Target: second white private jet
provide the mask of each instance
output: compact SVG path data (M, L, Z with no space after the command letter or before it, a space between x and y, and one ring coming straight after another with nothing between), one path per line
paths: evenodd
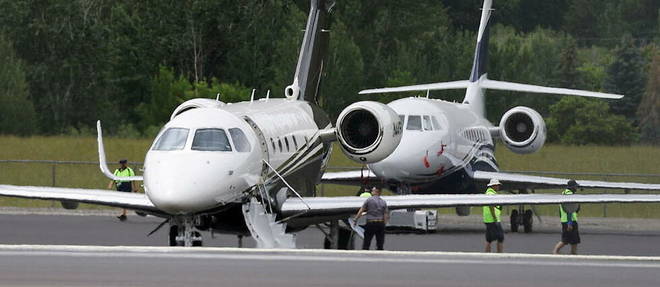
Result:
M359 94L368 94L455 89L466 89L465 97L461 104L423 97L415 97L396 100L387 105L400 116L405 126L401 142L392 154L381 161L369 164L368 168L372 173L365 175L363 171L329 172L324 174L322 182L353 185L361 185L367 181L384 186L400 194L470 194L483 192L486 181L496 178L503 182L506 189L523 191L546 188L557 188L565 185L568 179L564 179L501 173L494 155L495 139L501 139L506 147L515 153L524 154L536 152L543 147L546 137L546 125L541 115L529 107L515 107L503 114L498 126L491 124L485 117L485 89L568 95L612 99L618 99L624 96L619 95L577 90L529 85L491 80L487 78L486 68L492 0L485 0L483 4L474 60L469 80L418 85L401 87L364 90ZM659 190L660 185L590 181L580 180L580 186L584 188ZM515 231L520 223L525 227L525 231L532 231L532 211L522 209L512 211L511 223ZM460 207L456 209L459 215L467 215L470 208ZM339 117L339 121L350 115L343 113Z

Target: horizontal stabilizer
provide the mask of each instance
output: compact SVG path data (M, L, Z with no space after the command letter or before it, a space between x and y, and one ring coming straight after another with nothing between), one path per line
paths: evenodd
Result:
M359 92L359 94L365 94L388 93L404 92L419 91L440 90L453 89L463 89L467 88L470 82L466 80L461 81L445 82L438 83L426 84L407 86L387 88L381 88L364 90Z
M563 95L573 95L578 96L599 98L612 99L620 99L624 97L623 95L587 91L562 88L557 88L532 85L515 83L486 79L482 79L479 83L480 87L488 89L512 91L535 93L539 93Z

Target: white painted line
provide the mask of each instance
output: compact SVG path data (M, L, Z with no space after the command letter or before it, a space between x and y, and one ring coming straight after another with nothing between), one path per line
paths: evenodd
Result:
M61 245L0 245L0 254L54 254L76 256L95 256L95 254L146 257L156 257L160 256L200 258L232 258L240 259L265 258L269 260L276 258L283 260L342 261L367 262L379 261L404 262L456 262L446 257L459 257L464 262L475 263L480 262L484 264L499 263L506 260L514 264L567 265L585 266L592 263L596 266L620 264L637 266L641 263L648 264L654 268L660 268L660 257L623 256L579 255L554 255L507 253L500 254L490 253L436 252L404 251L369 251L357 250L353 251L339 250L305 249L273 249L204 247L200 248L168 247L114 246L83 246Z
M77 252L55 251L0 251L1 256L44 256L67 257L104 258L132 258L165 259L218 260L239 260L279 262L284 261L320 262L353 263L391 263L434 264L495 265L505 264L509 265L526 266L579 267L589 267L642 268L660 269L660 263L653 262L649 263L633 262L628 263L617 261L569 261L555 260L551 261L515 260L511 259L503 260L478 259L444 258L414 258L396 257L392 258L384 257L343 257L316 255L304 255L226 254L165 253L139 252L122 253L118 252Z

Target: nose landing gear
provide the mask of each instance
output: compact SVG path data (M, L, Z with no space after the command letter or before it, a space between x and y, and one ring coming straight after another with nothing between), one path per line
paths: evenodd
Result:
M200 232L195 228L194 219L192 216L186 216L182 217L176 217L171 220L171 224L169 234L169 246L184 246L189 247L198 246L202 246L202 237Z

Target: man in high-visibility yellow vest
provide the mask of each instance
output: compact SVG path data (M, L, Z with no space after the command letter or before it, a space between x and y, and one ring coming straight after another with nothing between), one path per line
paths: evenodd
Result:
M578 215L579 207L573 212L567 212L561 204L559 207L562 230L561 240L557 243L553 251L553 254L558 254L563 247L568 244L571 246L571 254L577 254L577 246L581 241L578 228ZM567 189L563 191L562 195L571 195L577 192L578 185L575 180L572 179L567 182Z
M112 189L113 185L115 185L117 191L126 192L138 192L138 187L136 182L127 180L119 180L117 181L111 181L108 186L108 189ZM131 168L127 166L127 159L123 159L119 161L120 167L114 171L114 175L118 177L126 177L135 176L134 172ZM121 221L125 221L127 218L127 213L126 209L122 209L122 213L116 217Z
M483 221L486 226L486 231L485 238L486 236L485 252L491 252L491 244L493 241L497 241L497 252L502 254L503 250L504 232L501 223L501 206L496 206L490 205L488 206L483 206ZM491 179L487 186L486 195L496 195L498 190L500 190L501 184L498 179Z

